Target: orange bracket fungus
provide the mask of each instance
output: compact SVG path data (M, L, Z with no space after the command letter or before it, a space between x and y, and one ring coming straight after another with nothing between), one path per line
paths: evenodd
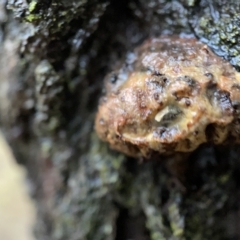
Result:
M105 82L106 94L101 99L95 122L95 128L100 138L108 142L112 148L134 157L143 157L148 158L157 153L165 155L180 152L191 152L203 143L222 144L239 141L240 125L240 75L229 63L213 53L208 47L195 39L191 38L165 37L149 39L128 56L124 64L118 69L107 76Z

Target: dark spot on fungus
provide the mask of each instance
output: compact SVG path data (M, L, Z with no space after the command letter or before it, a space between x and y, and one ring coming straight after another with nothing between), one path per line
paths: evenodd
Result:
M154 93L154 99L157 100L159 99L159 94L158 93Z
M152 74L152 76L163 76L165 74L162 74L159 72L155 70Z
M233 84L232 87L232 89L235 89L240 90L240 85L238 84Z
M217 84L215 82L211 81L210 80L207 84L206 89L206 96L209 101L211 105L213 105L213 101L215 93L218 91Z
M162 79L164 84L166 84L168 81L169 80L165 77Z
M186 98L185 103L188 108L191 104L191 101L188 99L187 100Z
M188 86L192 88L196 87L197 83L195 82L197 81L192 78L188 76L184 76L184 80L188 85Z
M208 72L204 74L209 80L213 80L214 77L212 73Z
M234 112L233 113L235 117L236 117L240 116L240 102L236 101L235 101L231 103L233 104L232 105Z
M182 112L178 107L174 106L169 106L168 111L162 118L160 122L160 124L164 126L168 126L179 117Z
M230 98L230 93L226 91L219 90L219 91L215 93L216 98L219 103L219 104L221 108L224 112L228 112L230 114L233 112L232 105Z
M194 135L198 135L200 133L198 131L194 131Z
M167 128L163 127L159 127L158 129L154 131L154 135L157 137L162 138L164 134L167 130Z
M196 79L195 81L192 77L188 76L181 76L176 79L178 81L182 81L186 83L190 88L195 89L199 86L198 85L196 81Z
M217 86L216 84L210 84L207 89L207 94L206 94L211 104L211 105L215 106L219 106L223 112L228 112L226 113L230 114L233 112L232 105L230 98L230 93L226 91L220 90Z
M146 83L148 87L152 88L159 91L160 92L162 92L165 87L167 86L168 82L169 82L167 77L159 75L160 76L155 76L150 78Z

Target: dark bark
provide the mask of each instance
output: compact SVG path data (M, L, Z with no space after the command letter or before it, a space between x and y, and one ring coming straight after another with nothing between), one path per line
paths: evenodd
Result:
M240 2L224 1L151 0L112 1L106 0L62 0L42 1L0 0L0 35L2 42L0 47L1 91L0 98L1 126L19 162L25 165L34 184L33 196L36 200L39 211L39 219L36 229L37 239L66 240L136 239L192 239L240 239L238 230L239 212L239 152L237 146L221 148L210 146L203 146L183 161L178 161L178 156L173 156L167 160L163 159L141 162L111 151L106 144L101 142L94 133L93 124L94 116L102 89L102 79L126 54L148 37L164 34L194 35L207 44L218 54L229 60L232 65L239 69L240 34L239 29L239 14Z

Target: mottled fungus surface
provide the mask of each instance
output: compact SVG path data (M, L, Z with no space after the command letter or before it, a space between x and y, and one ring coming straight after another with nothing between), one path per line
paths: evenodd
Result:
M165 37L149 39L131 54L129 54L121 67L108 75L105 80L106 95L101 98L95 124L96 131L101 139L110 143L112 148L134 157L150 157L153 153L170 154L177 152L190 152L197 148L200 144L208 142L215 144L222 144L239 141L240 123L240 75L230 64L215 54L205 45L194 38Z

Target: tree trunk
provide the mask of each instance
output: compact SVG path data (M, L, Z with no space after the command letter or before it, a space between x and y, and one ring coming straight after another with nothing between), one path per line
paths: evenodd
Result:
M2 129L15 154L16 159L28 169L29 178L34 185L32 194L38 205L38 220L35 231L38 240L118 240L135 239L168 240L239 239L239 196L240 170L238 146L224 147L202 146L181 162L177 155L165 159L142 161L130 158L109 149L107 144L100 141L95 133L93 123L99 100L103 87L103 78L112 69L131 51L149 37L165 34L172 35L195 36L208 45L217 54L228 60L236 69L240 69L240 3L231 1L157 0L148 1L140 0L121 1L99 0L29 0L0 0L0 36L2 40L0 47L0 72L1 76L0 112Z

